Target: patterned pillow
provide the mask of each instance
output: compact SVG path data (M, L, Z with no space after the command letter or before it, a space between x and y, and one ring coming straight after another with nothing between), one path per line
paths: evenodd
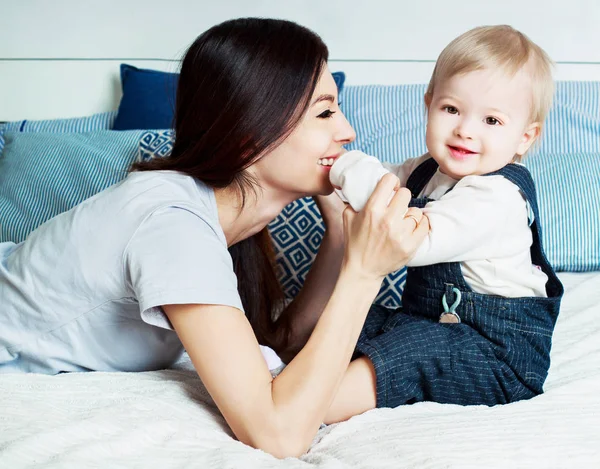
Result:
M149 131L142 133L139 143L138 153L136 161L142 162L147 161L155 157L165 157L170 155L173 147L174 130L161 130L159 131Z
M311 267L320 245L325 229L320 213L313 199L309 197L297 200L285 207L281 214L268 225L275 247L279 280L288 298L294 298L301 288ZM401 305L401 296L406 277L406 269L402 269L386 276L374 303L393 308Z
M4 146L4 140L3 135L5 131L28 132L51 132L56 133L85 132L99 130L108 130L112 128L117 112L112 110L111 112L100 113L90 116L64 119L42 120L27 120L7 122L0 125L0 155Z
M12 241L17 242L23 241L30 232L47 220L73 207L78 203L126 177L129 166L137 156L141 131L102 131L71 133L33 133L5 132L5 148L0 158L0 242Z

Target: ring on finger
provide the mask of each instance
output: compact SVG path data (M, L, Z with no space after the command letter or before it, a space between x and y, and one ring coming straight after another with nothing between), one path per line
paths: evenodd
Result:
M408 219L409 218L414 220L415 224L415 230L418 225L419 225L419 221L415 215L409 214L404 217L406 219Z

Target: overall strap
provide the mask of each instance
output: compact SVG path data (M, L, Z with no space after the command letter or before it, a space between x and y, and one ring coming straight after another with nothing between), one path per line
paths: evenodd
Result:
M423 162L412 172L407 181L406 186L411 192L413 198L417 198L422 191L433 176L437 170L438 166L437 162L432 157Z
M548 275L549 279L547 286L548 296L561 296L563 292L563 288L550 265L545 255L542 245L542 236L540 223L538 223L539 217L539 212L537 200L537 196L534 182L528 169L522 165L511 163L497 171L484 175L487 176L500 175L507 179L518 187L524 196L529 205L534 216L533 222L531 226L533 241L531 249L532 262L542 267L544 272Z
M534 222L538 219L539 215L536 190L534 182L529 171L522 165L511 163L497 171L490 173L484 175L486 176L501 175L517 186L524 195L532 210L534 215ZM537 230L541 238L541 229L538 224Z

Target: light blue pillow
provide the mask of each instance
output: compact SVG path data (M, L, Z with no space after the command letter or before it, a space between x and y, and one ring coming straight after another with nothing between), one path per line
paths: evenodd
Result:
M10 241L17 242L24 240L29 233L45 221L67 210L125 177L130 165L138 155L139 142L142 131L117 131L104 130L91 132L71 133L24 133L9 131L4 134L5 146L0 158L0 242Z
M524 160L536 183L542 230L542 237L548 260L557 271L582 272L600 270L600 152L587 153L575 151L567 153L541 153Z
M376 156L386 162L399 163L410 157L421 155L427 151L425 143L426 116L423 98L427 84L385 86L381 85L351 86L345 87L341 98L342 110L357 132L357 138L347 149L358 149ZM544 159L549 154L566 153L600 153L600 82L579 82L565 81L556 83L556 90L552 107L547 117L543 135L539 143L528 154L529 159L539 154Z
M7 131L28 132L54 132L58 133L79 132L85 132L97 130L111 130L118 111L110 112L100 113L89 116L63 119L43 120L27 120L7 122L0 125L0 154L4 146L3 132Z

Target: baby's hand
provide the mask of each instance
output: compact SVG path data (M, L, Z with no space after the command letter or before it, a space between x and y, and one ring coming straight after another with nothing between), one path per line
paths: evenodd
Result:
M333 164L330 171L330 181L334 187L341 187L338 193L343 200L348 202L356 212L362 210L381 178L390 171L386 170L378 159L374 157L357 150L353 150L340 156ZM390 199L393 195L391 192Z

